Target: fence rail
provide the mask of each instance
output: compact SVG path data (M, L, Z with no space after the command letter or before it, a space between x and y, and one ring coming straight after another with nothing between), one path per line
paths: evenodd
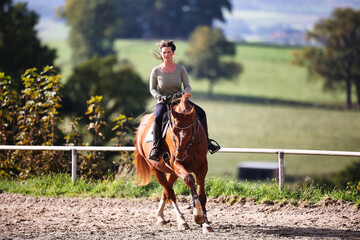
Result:
M284 164L284 154L307 155L318 155L337 156L356 157L360 157L360 152L344 151L313 150L282 149L272 149L250 148L223 148L219 150L219 153L248 153L271 154L277 154L278 158L279 166L279 190L282 191L284 184L285 179ZM71 172L73 182L76 180L77 151L134 151L136 147L130 146L67 146L35 146L13 145L0 145L0 150L30 150L53 151L72 151L72 170Z

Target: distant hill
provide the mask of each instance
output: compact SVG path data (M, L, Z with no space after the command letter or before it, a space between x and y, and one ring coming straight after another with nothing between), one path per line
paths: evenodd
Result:
M309 0L250 0L246 1L238 0L233 0L233 11L230 13L226 13L226 24L216 23L216 25L224 29L226 36L235 40L241 40L255 42L268 42L277 44L298 45L304 45L309 44L304 38L306 31L310 30L319 19L329 17L334 9L338 7L349 7L355 9L360 9L360 0L319 0L315 1Z
M64 5L65 1L66 0L52 0L48 1L44 0L14 0L15 3L20 2L26 2L28 6L28 8L34 11L38 14L39 14L41 18L54 19L55 21L55 17L56 9L57 8Z
M259 0L232 0L233 10L231 13L225 12L226 23L215 22L215 26L223 28L226 36L237 41L241 40L255 42L267 42L279 44L301 45L308 44L304 39L305 32L313 27L316 22L321 18L329 17L334 8L339 7L350 7L356 9L360 9L360 0ZM55 19L56 8L65 5L65 0L53 0L49 1L43 0L14 0L14 2L27 2L29 8L39 14L41 18L38 29L40 36L45 39L63 39L68 34L68 30L63 20Z
M334 8L339 7L349 7L357 9L360 8L360 0L315 0L317 1L309 0L249 0L245 1L241 0L233 0L232 3L235 10L250 10L276 12L299 13L314 14L319 15L328 15Z

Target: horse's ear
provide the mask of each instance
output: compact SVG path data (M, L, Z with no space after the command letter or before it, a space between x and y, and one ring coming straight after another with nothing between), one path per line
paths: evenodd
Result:
M193 106L191 106L191 110L190 110L189 114L193 114L195 110L195 107Z
M191 96L191 94L189 93L184 93L182 97L182 101L185 102L189 101L188 100Z
M184 93L182 97L181 102L182 108L184 112L189 112L192 110L189 110L189 102L188 104L189 99L191 96L191 94L189 93Z

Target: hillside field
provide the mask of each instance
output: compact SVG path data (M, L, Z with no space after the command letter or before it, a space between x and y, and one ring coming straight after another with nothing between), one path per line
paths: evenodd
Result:
M215 99L210 100L206 98L208 87L207 81L201 81L191 78L191 82L193 90L193 101L203 107L207 114L209 127L210 137L216 140L224 147L296 149L355 151L360 151L360 112L344 110L345 96L341 93L323 93L320 82L308 82L306 69L290 65L291 53L294 49L277 47L242 45L238 43L236 60L243 64L244 72L239 78L229 82L221 82L215 86ZM305 176L313 174L324 174L339 170L353 161L358 161L360 158L350 158L342 157L285 155L286 175ZM150 55L149 49L157 50L154 44L157 40L119 40L114 44L119 58L129 60L146 83L151 69L161 63ZM219 153L214 155L208 155L209 163L209 175L218 176L236 176L238 164L243 161L266 161L277 162L277 155L251 154L239 154ZM56 63L63 68L64 84L71 73L71 51L66 42L61 41L47 42L50 47L58 48L58 58ZM186 55L187 41L175 41L177 48L174 60L186 62ZM150 99L148 104L149 108L155 105L155 100Z

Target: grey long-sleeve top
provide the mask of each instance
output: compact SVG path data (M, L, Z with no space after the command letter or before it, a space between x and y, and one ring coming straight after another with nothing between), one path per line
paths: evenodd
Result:
M186 92L190 92L191 88L188 74L185 68L181 65L177 64L174 72L170 73L166 73L160 69L160 65L154 68L153 69L150 76L150 92L155 98L159 99L161 95L169 96L183 91ZM181 89L183 84L184 90Z

